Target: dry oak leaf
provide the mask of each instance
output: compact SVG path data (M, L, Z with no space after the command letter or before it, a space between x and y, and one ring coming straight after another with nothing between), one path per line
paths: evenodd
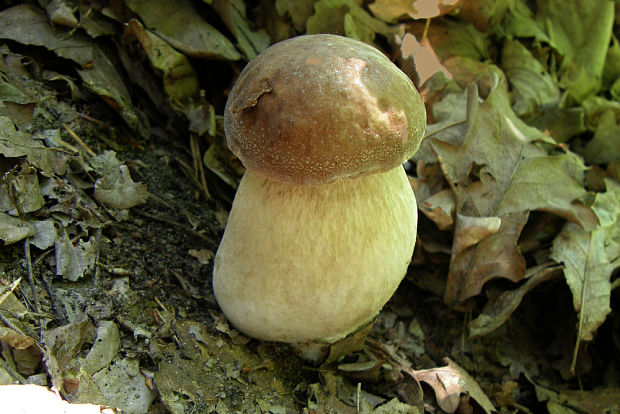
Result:
M512 111L505 79L500 77L485 101L477 106L470 121L471 127L461 145L455 145L433 138L430 144L440 163L442 169L456 196L457 218L451 262L444 302L451 305L479 294L485 282L493 278L506 278L515 282L522 280L525 274L525 261L517 246L518 238L531 210L539 210L556 214L587 229L595 228L597 219L592 210L576 201L587 194L583 186L585 166L577 156L569 152L549 154L540 144L544 142L556 143L540 131L523 123ZM481 227L480 220L469 219L465 222L458 217L485 218L488 229L479 238L479 242L472 244L471 235L481 232L471 227Z
M460 402L461 394L469 394L483 409L488 414L495 411L494 406L476 381L461 367L446 357L444 361L447 365L443 367L421 370L412 370L408 371L417 381L424 382L433 388L439 406L444 412L453 413L457 410Z

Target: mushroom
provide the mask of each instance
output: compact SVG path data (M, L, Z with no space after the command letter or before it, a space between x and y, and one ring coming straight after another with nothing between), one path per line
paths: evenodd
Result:
M296 37L271 46L246 66L231 91L225 108L224 123L228 146L246 167L235 197L224 234L214 262L213 287L218 304L231 323L239 330L254 338L298 344L309 343L329 344L341 339L372 321L393 294L406 273L414 248L417 224L416 200L402 164L418 150L425 128L425 107L411 80L378 50L362 42L339 36L321 34Z

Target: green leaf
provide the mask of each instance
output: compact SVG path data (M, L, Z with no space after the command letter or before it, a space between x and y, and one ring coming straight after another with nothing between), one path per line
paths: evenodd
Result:
M131 29L141 44L144 51L154 67L162 72L164 92L174 101L182 102L198 95L199 91L198 79L194 70L186 56L178 52L162 39L150 31L145 29L136 19L131 19L128 25Z
M222 34L202 18L197 12L189 0L170 1L162 0L127 0L126 4L133 12L139 15L146 28L152 30L178 50L189 56L205 58L232 60L237 60L242 57L231 42Z
M603 88L607 89L611 88L613 84L620 80L620 45L618 41L615 37L612 37L612 44L607 51L603 72Z
M411 16L418 11L413 6L414 0L375 0L375 2L369 5L369 8L376 17L386 22L390 23L404 16Z
M512 88L513 95L512 102L512 106L516 114L522 117L529 117L541 111L542 107L559 99L559 90L549 74L538 60L534 58L527 48L519 42L515 40L507 40L504 44L501 57L501 64L504 71Z
M548 37L540 23L535 18L534 14L527 5L527 0L509 0L509 8L503 23L497 30L500 37L532 37L539 41L550 42Z
M314 12L314 5L317 0L276 0L275 5L277 12L280 16L289 15L295 30L303 33L306 29L306 22Z
M376 33L387 35L392 31L384 22L371 16L358 3L353 0L319 0L315 5L315 14L307 20L306 26L308 34L327 33L341 34L368 43L372 43Z
M556 261L564 264L565 277L573 296L573 303L575 310L579 312L579 327L578 336L579 340L592 340L594 332L605 320L607 315L611 312L610 303L611 287L610 278L613 271L620 266L620 184L608 179L606 193L598 193L592 206L600 222L600 226L591 231L587 231L572 223L567 223L554 241L551 256Z
M600 78L602 74L608 47L610 42L614 18L614 4L610 1L574 0L537 0L538 17L544 24L552 46L569 61L574 61L578 66L583 67L588 75L592 77Z
M594 136L587 144L585 148L584 156L587 162L591 164L607 164L614 160L620 160L620 118L620 113L612 110L607 110L600 116Z
M556 142L561 143L567 142L571 138L585 131L584 118L584 111L582 107L562 108L555 103L551 103L543 107L541 114L527 118L527 122L531 125L543 131L553 137Z
M537 0L538 18L544 25L552 47L563 57L560 83L566 87L567 94L579 102L597 91L600 86L607 52L611 37L614 19L614 4L610 1L572 0Z
M454 56L465 57L477 61L484 61L490 58L489 45L489 39L481 32L476 29L471 23L455 21L446 19L441 19L433 22L429 28L428 37L433 48L442 63L449 58Z
M251 30L247 20L245 5L242 0L212 0L212 6L237 40L239 47L249 61L268 47L270 43L270 37L264 29L256 31Z

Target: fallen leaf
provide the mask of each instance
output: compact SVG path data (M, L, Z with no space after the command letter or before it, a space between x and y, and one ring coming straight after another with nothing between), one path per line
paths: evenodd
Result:
M190 256L194 257L198 260L200 264L207 264L212 260L214 255L212 251L207 249L202 249L198 250L194 249L190 249L188 252Z
M37 211L43 207L45 203L39 184L37 169L25 163L17 166L3 176L0 182L0 210L16 215L20 215Z
M101 176L95 183L94 197L98 201L109 207L117 209L128 209L137 205L145 203L148 197L147 185L134 182L130 174L127 166L123 164L117 159L114 151L104 151L99 155L91 159L91 164Z
M0 238L6 246L17 242L25 238L36 234L36 229L32 224L17 217L14 217L0 211Z
M567 390L557 390L540 385L533 381L528 376L528 379L534 386L538 401L551 403L554 407L552 413L577 413L600 414L616 414L620 412L620 389L616 388L605 388L589 391Z
M603 323L610 312L611 283L610 278L613 271L620 266L620 197L620 185L612 180L606 179L607 192L597 194L592 207L600 222L600 226L590 232L572 223L567 223L554 241L551 256L556 261L564 264L566 281L569 286L573 296L573 303L575 310L579 313L578 340L592 341L595 330Z
M454 225L455 205L455 199L454 194L451 189L445 189L425 199L419 203L419 210L423 213L436 224L439 229L443 231L450 229Z
M495 412L494 406L476 381L462 368L448 358L443 358L447 366L422 370L407 370L407 372L420 382L425 382L433 388L439 407L444 411L448 413L454 413L458 408L462 394L469 394L482 408L488 414Z
M535 13L528 7L529 0L516 0L508 2L508 8L504 20L498 29L501 35L506 38L516 37L533 38L538 42L543 41L551 43L545 31L541 22L537 21Z
M102 97L113 109L118 110L128 125L145 136L149 136L149 128L139 117L133 105L128 91L122 79L111 60L100 46L96 42L80 33L74 33L70 36L56 30L51 26L42 10L28 4L22 4L3 10L0 14L0 38L9 39L23 44L41 46L46 48L60 57L72 60L78 64L81 68L77 70L86 87Z
M23 335L10 328L6 327L0 327L0 342L4 342L9 346L13 348L22 350L30 347L35 345L35 340L29 336Z
M173 2L162 0L152 0L148 1L136 0L129 0L125 2L129 8L139 15L146 28L153 31L176 49L191 57L233 60L237 60L242 57L231 42L216 29L204 20L189 0L180 0Z
M593 137L587 144L585 148L584 155L587 162L593 164L607 164L614 160L620 160L620 112L610 110L606 110L600 117Z
M215 10L237 40L240 49L244 54L248 60L251 60L268 47L270 43L270 37L264 29L256 31L251 30L246 14L246 8L245 3L241 0L213 0L211 5Z
M54 222L52 219L47 219L42 221L35 221L32 223L35 227L36 231L35 235L29 239L31 244L42 250L49 248L53 245L56 238L56 230Z
M579 102L592 92L596 92L600 86L601 79L608 47L611 38L614 19L614 3L606 1L573 0L537 0L537 18L544 24L550 43L564 58L561 65L562 71L560 82L565 84L568 94L572 96ZM574 68L583 68L583 74L575 75ZM589 85L584 88L587 93L583 92L584 85Z
M76 281L83 276L88 271L93 269L95 264L96 245L92 240L87 241L79 240L75 246L72 243L66 236L56 239L55 243L56 275L61 275L66 279L70 281Z
M352 38L369 43L373 41L376 33L387 35L390 33L389 27L382 21L373 17L367 12L354 0L319 0L315 5L315 14L308 19L306 23L307 34L330 33L345 35Z
M472 338L488 334L498 328L509 319L512 314L517 308L526 294L537 286L558 276L560 270L558 266L541 265L527 270L525 283L515 289L502 292L499 296L486 303L480 315L469 323L469 336Z
M432 21L427 31L428 40L439 59L443 63L449 58L455 56L466 57L476 61L483 61L490 58L489 46L490 42L488 38L474 27L471 23L446 19L439 19ZM415 22L407 26L408 31L413 34L419 39L422 39L426 27L423 22Z
M120 348L120 335L118 327L115 322L109 321L100 321L97 330L97 336L87 355L83 358L79 358L80 365L80 369L90 375L102 370L110 365L117 355Z
M389 23L404 17L416 19L425 19L440 16L450 12L458 4L460 0L377 0L368 6L375 16L384 21Z
M498 30L498 28L503 21L508 9L513 1L466 0L459 3L456 13L462 19L472 23L480 31L491 33Z
M501 59L501 64L512 89L512 108L519 117L531 117L540 112L545 105L559 101L560 91L550 75L538 60L534 58L527 48L517 40L506 40L503 45Z
M280 16L284 16L286 15L290 16L293 26L298 32L305 32L306 24L307 21L314 12L314 5L317 0L276 0L275 5L277 11Z
M474 217L457 214L453 245L453 254L457 255L461 253L466 249L475 245L492 235L497 233L501 225L501 219L498 217Z
M124 413L137 414L148 412L150 404L156 399L157 392L146 385L146 379L140 370L139 361L128 357L123 359L115 359L111 364L90 376L82 370L78 376L79 382L79 390L73 401L78 402L92 402L108 406L119 407Z
M525 264L516 244L530 210L548 211L589 228L596 226L596 218L590 209L575 202L586 194L583 184L585 165L572 153L548 155L538 143L550 140L540 132L524 124L511 110L505 84L501 79L486 100L477 107L469 132L460 147L434 138L429 142L438 158L445 175L455 192L457 203L457 213L462 216L479 217L499 217L502 226L496 232L479 243L461 251L453 251L445 298L446 303L453 304L478 294L486 281L499 276L517 282L525 276ZM460 237L458 233L454 235L457 242Z
M4 157L11 158L24 157L28 160L29 164L38 168L42 174L49 177L60 170L56 156L54 151L44 146L39 140L35 139L30 135L20 130L17 130L11 119L4 116L0 116L0 152Z
M163 86L164 90L171 99L178 102L183 102L198 95L199 89L198 78L187 57L177 51L170 45L158 36L147 30L136 19L132 19L128 22L126 33L135 35L152 64L157 69L162 72Z

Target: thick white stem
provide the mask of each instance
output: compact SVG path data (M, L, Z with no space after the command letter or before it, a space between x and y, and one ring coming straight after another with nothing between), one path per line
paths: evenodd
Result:
M216 298L222 310L236 328L255 338L293 343L308 342L332 342L342 338L371 320L391 297L405 274L414 249L417 224L416 201L403 168L399 167L387 172L353 179L345 179L319 186L302 186L274 181L248 170L241 181L215 261L213 285Z

